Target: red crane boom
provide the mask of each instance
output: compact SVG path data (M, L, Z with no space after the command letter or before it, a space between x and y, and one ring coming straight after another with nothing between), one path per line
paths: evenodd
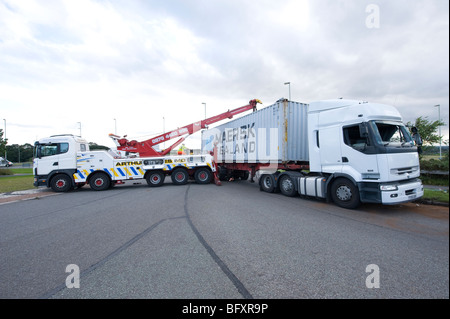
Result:
M125 138L126 136L122 138L113 134L109 134L116 144L119 151L124 151L134 153L139 153L139 157L159 157L164 156L167 154L178 145L184 141L186 137L202 129L207 128L207 126L227 118L232 119L234 115L250 110L256 111L256 104L262 102L258 99L254 99L248 102L249 104L223 113L185 126L162 134L150 139L140 142L133 140L130 141ZM169 147L162 151L157 151L152 147L175 138L182 136L181 138Z

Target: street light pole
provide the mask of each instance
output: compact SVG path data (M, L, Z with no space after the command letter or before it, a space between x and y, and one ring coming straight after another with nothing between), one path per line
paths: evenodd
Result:
M441 142L441 128L440 121L441 123L440 108L440 104L434 106L437 107L438 107L438 115L439 127L438 125L439 131L439 157L440 161L442 159Z
M81 133L81 122L76 122L79 124L80 138L82 136Z
M6 142L6 119L2 119L4 120L4 138L5 142ZM7 160L7 156L6 145L7 143L5 143L5 156L5 160Z
M165 117L163 117L163 134L165 134ZM164 137L163 147L165 150L165 135Z
M117 122L115 118L114 117L115 127L115 135L117 135Z
M202 104L205 106L205 120L206 118L206 103L203 102Z
M291 101L291 95L290 82L286 82L283 84L288 85L289 85L289 101Z

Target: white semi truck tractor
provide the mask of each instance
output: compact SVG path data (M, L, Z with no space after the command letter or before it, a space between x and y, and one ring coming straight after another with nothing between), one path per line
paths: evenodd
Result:
M226 180L238 178L259 177L260 190L267 192L279 191L288 196L300 195L306 197L323 198L345 208L356 208L361 203L396 204L415 200L423 196L423 186L420 179L419 157L416 146L397 109L388 105L343 99L319 101L306 104L281 99L274 104L221 125L202 132L202 149L214 153L220 180Z

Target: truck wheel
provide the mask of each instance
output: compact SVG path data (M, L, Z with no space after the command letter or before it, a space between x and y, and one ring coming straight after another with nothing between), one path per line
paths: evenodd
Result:
M179 185L183 185L187 184L189 179L189 175L186 169L181 168L177 168L172 172L171 177L173 184Z
M275 182L272 176L267 174L263 174L265 175L262 175L260 183L261 190L270 193L274 192L275 188Z
M111 182L109 178L106 174L102 173L96 173L90 178L89 183L91 189L98 191L102 191L108 189L110 186Z
M58 174L52 178L50 182L50 186L54 192L65 192L69 191L72 187L72 182L69 176L65 174Z
M283 195L291 197L295 196L297 192L296 191L294 181L293 181L291 176L287 175L283 175L280 179L280 190Z
M227 169L221 166L219 166L219 174L218 172L219 180L222 181L227 181L229 180L228 173Z
M150 172L146 174L146 179L148 186L153 187L158 187L162 185L164 183L165 177L164 173L160 171L153 171L155 172Z
M337 178L333 183L331 189L331 196L334 202L339 206L344 208L353 209L357 208L360 204L359 191L357 187L349 180L345 178Z
M194 176L195 180L198 184L209 184L211 181L212 177L212 173L209 169L205 168L201 168L196 171Z

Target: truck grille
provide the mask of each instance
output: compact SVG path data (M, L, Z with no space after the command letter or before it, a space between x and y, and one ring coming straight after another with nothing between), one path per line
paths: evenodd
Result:
M411 174L418 171L419 169L418 165L413 167L407 167L401 168L391 169L391 174L395 175L399 175L400 176L406 174Z

